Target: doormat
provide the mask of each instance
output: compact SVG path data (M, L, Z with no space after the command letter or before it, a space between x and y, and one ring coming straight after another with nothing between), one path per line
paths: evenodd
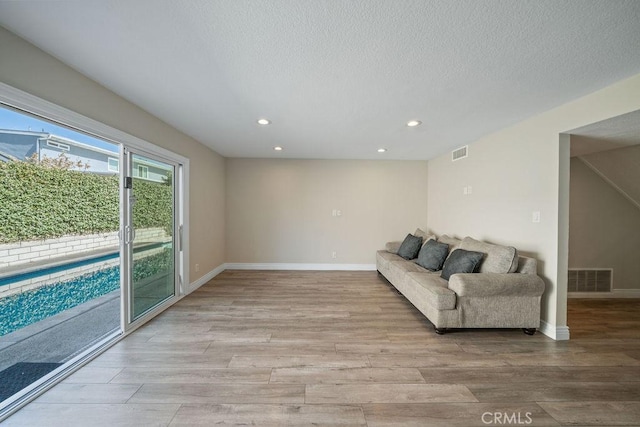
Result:
M0 372L0 401L5 400L57 368L63 364L59 363L39 363L19 362Z

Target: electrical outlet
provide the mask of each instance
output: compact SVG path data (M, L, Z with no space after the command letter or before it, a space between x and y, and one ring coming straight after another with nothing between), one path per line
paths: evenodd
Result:
M199 264L195 264L195 272L199 272L200 266L199 268Z
M337 253L338 252L334 251L332 253L332 258L335 259L337 258Z

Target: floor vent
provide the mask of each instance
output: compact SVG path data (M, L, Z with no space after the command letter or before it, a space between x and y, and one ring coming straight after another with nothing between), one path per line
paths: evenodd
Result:
M464 146L462 147L457 149L453 151L452 152L452 161L455 161L460 159L465 158L468 156L468 146Z
M569 269L568 274L568 292L611 292L612 286L613 269Z

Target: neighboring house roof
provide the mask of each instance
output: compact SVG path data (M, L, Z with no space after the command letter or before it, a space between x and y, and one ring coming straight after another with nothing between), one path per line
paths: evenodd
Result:
M12 160L24 160L37 152L37 140L48 134L37 132L22 131L2 130L0 128L0 154Z
M4 162L15 161L16 159L9 155L5 154L1 152L0 153L0 162Z

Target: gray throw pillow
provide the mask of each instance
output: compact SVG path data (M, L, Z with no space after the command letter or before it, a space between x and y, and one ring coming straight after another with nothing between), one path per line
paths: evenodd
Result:
M411 234L408 234L402 243L398 250L397 254L403 258L409 260L415 259L419 252L422 244L422 237L417 237Z
M484 254L480 252L469 251L462 249L455 249L450 255L445 262L442 270L441 277L448 281L451 275L458 273L471 273L476 272L483 258Z
M437 242L431 239L426 242L419 251L417 264L431 271L437 271L441 270L446 258L448 254L448 244Z

